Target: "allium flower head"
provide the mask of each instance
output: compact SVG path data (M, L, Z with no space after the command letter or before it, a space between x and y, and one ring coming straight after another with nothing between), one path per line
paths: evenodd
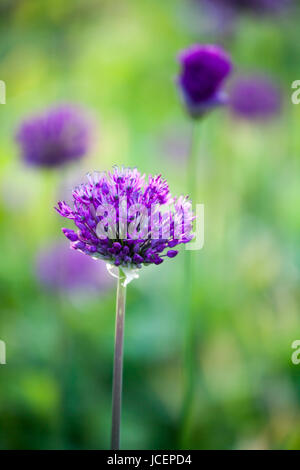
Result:
M114 168L113 172L103 173L93 172L87 176L88 182L76 187L73 192L73 207L68 206L64 201L59 202L57 210L60 215L74 221L78 231L64 228L63 233L71 241L71 248L78 250L93 257L101 259L112 265L121 267L123 270L142 267L142 265L161 264L165 257L172 258L176 256L178 252L174 248L180 244L189 242L193 238L192 231L192 225L193 215L191 209L191 202L185 197L175 198L171 196L167 182L161 175L145 177L139 173L137 169L123 168Z
M226 94L222 91L221 87L224 81L231 71L232 65L229 57L223 49L215 45L194 45L182 52L179 58L181 65L181 72L178 79L178 83L186 106L189 113L194 117L199 117L215 107L226 103Z
M238 13L241 12L247 12L257 14L274 14L278 13L282 10L287 7L291 4L291 0L197 0L198 2L200 1L205 4L213 5L214 7L227 8Z
M20 126L17 132L16 139L21 149L22 157L25 162L29 165L49 168L67 164L80 159L87 153L90 141L90 127L87 118L80 109L69 105L63 105L56 108L50 109L39 115L34 116L24 121Z
M86 292L86 290L98 292L108 290L112 285L111 278L106 271L104 266L78 252L71 250L63 243L55 242L41 249L36 258L36 274L39 281L42 284L48 289L56 291L79 292Z
M275 116L280 112L281 106L281 97L279 89L270 79L262 76L246 76L236 79L233 83L231 89L229 103L232 112L237 116L245 119L254 120L268 120Z

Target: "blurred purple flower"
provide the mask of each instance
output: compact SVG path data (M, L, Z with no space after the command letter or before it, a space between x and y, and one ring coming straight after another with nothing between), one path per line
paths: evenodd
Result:
M110 264L124 268L140 268L144 265L154 264L158 265L162 263L165 257L173 258L177 254L177 250L167 250L180 244L189 242L193 237L192 232L192 223L193 217L190 200L181 196L177 199L171 196L167 182L160 176L149 176L146 183L145 175L141 175L137 169L123 168L115 168L113 172L103 173L93 173L88 175L88 183L82 184L73 190L73 207L68 206L64 201L58 203L57 211L62 216L73 220L78 229L76 233L72 230L64 228L63 233L70 240L72 248L96 258L104 260ZM103 232L99 234L99 226L101 222ZM132 232L132 226L136 224L136 229ZM125 200L125 207L120 206Z
M63 105L56 108L50 109L39 115L34 116L24 121L20 126L16 135L16 139L20 147L23 160L29 165L34 166L51 168L67 164L80 159L86 154L89 148L90 140L90 124L85 114L77 107L70 105Z
M36 261L36 272L39 282L49 289L57 291L83 292L94 290L98 292L107 290L114 284L105 267L102 263L98 263L82 254L70 249L65 243L53 243L41 250L37 256Z
M268 78L261 76L245 76L236 79L232 84L230 92L229 103L231 110L236 116L251 120L268 120L280 113L281 107L281 96L279 88Z
M199 31L199 26L206 35L211 35L216 38L218 38L221 43L227 38L231 38L235 30L235 25L237 14L235 10L227 4L223 4L208 0L195 0L197 3L195 11L197 18L197 31Z
M229 56L222 48L215 45L194 45L182 52L179 57L181 65L181 72L178 79L178 83L187 109L191 116L197 118L202 116L203 114L216 107L226 103L226 95L221 89L222 84L233 68Z
M201 2L208 8L221 8L225 13L226 9L236 13L243 12L247 12L257 14L274 14L278 13L290 5L291 5L291 0L195 0Z

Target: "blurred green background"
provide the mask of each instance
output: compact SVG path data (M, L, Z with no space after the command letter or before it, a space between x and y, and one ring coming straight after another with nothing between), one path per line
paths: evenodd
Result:
M197 265L197 289L193 300L197 315L197 384L186 446L193 449L300 449L300 367L291 363L291 343L300 337L299 309L300 251L300 183L300 107L290 104L291 82L300 78L299 12L289 16L256 18L244 16L237 20L232 34L220 38L195 14L192 2L180 0L144 0L6 1L0 0L0 79L7 83L7 105L0 105L0 232L1 248L0 271L0 339L7 343L7 365L0 365L0 449L105 449L109 447L115 298L114 288L93 295L65 294L46 290L35 274L36 253L49 243L64 239L60 229L67 223L52 209L62 192L71 191L72 183L91 169L106 170L114 164L136 166L143 172L162 173L168 180L173 194L187 193L185 171L190 123L181 106L175 84L178 51L196 42L222 42L232 56L237 72L262 71L272 76L282 88L284 105L281 116L265 125L238 121L225 108L208 117L199 136L198 202L205 203L205 247L195 254ZM122 443L123 449L181 449L182 357L186 311L182 252L176 259L141 271L140 279L129 285L126 319ZM77 103L91 110L96 123L94 146L89 156L76 166L48 173L24 167L14 140L15 130L24 116L65 101Z

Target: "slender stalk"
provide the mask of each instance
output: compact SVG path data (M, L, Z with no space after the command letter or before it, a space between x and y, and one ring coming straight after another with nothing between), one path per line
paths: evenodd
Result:
M188 165L187 163L188 170L187 172L188 194L190 194L191 199L194 204L196 203L197 193L197 134L199 121L193 119L191 129L190 142L188 160Z
M112 399L112 421L111 444L111 450L119 450L120 444L120 434L121 414L122 392L123 357L124 327L126 295L126 288L121 284L124 280L124 276L121 270L119 270L119 275L117 288L116 309L115 337L114 360L113 384Z
M185 448L188 436L188 432L192 411L195 387L196 383L196 325L195 310L193 302L194 274L194 252L189 250L185 254L185 272L186 294L186 326L184 342L184 380L183 399L181 425L181 445ZM194 207L197 202L197 139L198 121L193 121L191 131L190 144L187 175L188 191Z

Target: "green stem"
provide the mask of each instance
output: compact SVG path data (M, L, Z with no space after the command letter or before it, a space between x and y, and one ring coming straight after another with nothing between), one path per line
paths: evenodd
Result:
M194 120L192 123L189 152L188 161L188 182L187 180L188 186L188 193L193 203L196 204L197 192L197 139L198 121Z
M122 284L124 281L124 276L121 270L119 270L119 275L117 288L116 309L115 337L114 360L113 384L112 401L112 422L111 445L111 450L119 450L120 444L120 435L121 413L122 391L123 358L124 327L126 295L126 288Z
M188 249L185 254L185 272L186 294L186 326L184 342L184 383L183 396L181 433L181 445L185 448L187 444L189 425L191 419L196 382L196 322L195 309L193 303L194 279L194 252ZM198 121L193 121L192 125L188 166L188 192L194 207L197 202L197 139Z

